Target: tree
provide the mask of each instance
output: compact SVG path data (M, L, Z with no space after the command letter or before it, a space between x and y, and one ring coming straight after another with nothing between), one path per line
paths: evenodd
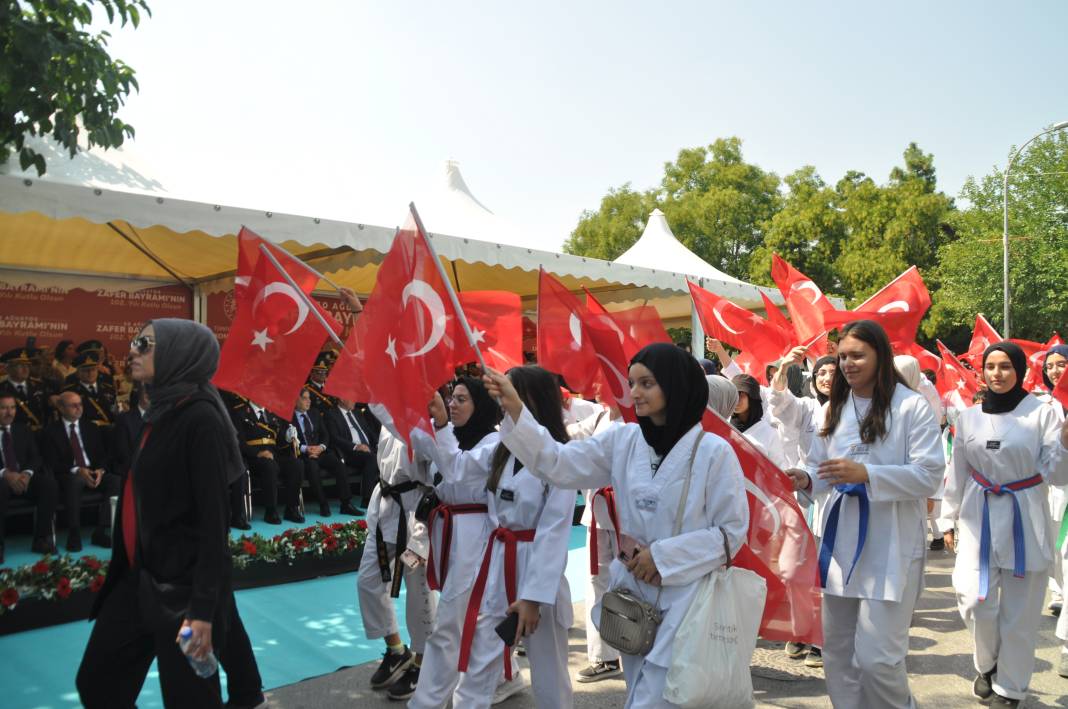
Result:
M1045 341L1055 329L1065 334L1068 323L1068 159L1068 137L1062 132L1036 141L1016 163L1010 178L1009 203L1010 235L1010 277L1013 337ZM925 330L947 334L955 329L970 331L976 312L983 312L995 327L1003 329L1002 257L1003 173L997 169L980 179L968 178L960 194L969 207L954 214L952 224L959 239L940 247L937 274L941 286L933 297L932 314Z
M82 28L93 23L93 6L103 7L109 23L139 25L142 11L151 14L145 0L0 0L0 163L17 151L22 170L34 166L40 176L47 170L44 156L25 144L26 135L37 136L50 135L75 157L82 128L86 131L88 146L117 147L134 134L134 128L116 115L131 90L139 88L134 70L119 60L112 59L106 51L109 32L89 33Z
M608 194L602 198L599 210L595 212L587 210L581 215L578 225L564 244L563 252L607 260L615 260L637 241L643 230L649 215L656 206L655 192L649 191L641 193L633 191L628 183L619 188L610 189Z
M749 264L751 281L772 285L770 273L773 252L777 253L812 279L823 291L835 293L841 289L834 267L834 258L846 233L844 218L837 206L838 192L826 185L813 166L805 166L785 177L784 182L788 190L782 209L775 214L768 223L763 244L755 249Z

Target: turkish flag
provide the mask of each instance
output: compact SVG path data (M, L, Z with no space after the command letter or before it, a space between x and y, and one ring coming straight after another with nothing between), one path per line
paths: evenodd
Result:
M1026 356L1028 364L1028 371L1022 386L1028 391L1032 391L1036 388L1044 389L1044 383L1042 372L1046 355L1050 348L1063 343L1058 334L1054 333L1052 337L1044 344L1032 341L1015 339L1008 340L1022 348Z
M791 348L797 346L800 341L792 325L786 317L762 290L760 294L765 307L769 324L778 329L786 338L790 343Z
M823 312L833 311L834 307L814 282L776 254L773 254L771 276L784 297L793 328L799 342L804 342L812 339L829 328L824 325Z
M854 320L867 319L877 322L884 328L895 351L904 353L914 341L919 324L931 304L930 295L917 268L912 266L859 306L852 311L836 311L824 314L824 322L827 327L838 327Z
M942 366L937 376L936 387L940 395L944 398L948 396L961 399L959 403L966 407L973 405L974 396L981 388L975 373L967 369L958 361L955 355L939 340L936 342L941 356Z
M586 307L591 313L609 315L614 322L636 345L638 350L647 345L657 342L672 344L672 340L663 326L659 313L654 306L643 305L621 310L610 312L600 304L589 290L584 288L587 298Z
M937 374L941 369L942 365L942 359L916 343L911 343L908 347L904 348L902 353L910 355L914 357L919 361L921 370L929 370L933 371Z
M790 348L791 341L788 336L762 318L722 297L708 291L688 281L690 292L703 328L707 334L727 343L740 350L745 350L758 359L762 365L776 361Z
M319 282L319 275L310 269L299 259L284 249L265 239L243 225L238 233L238 265L234 286L235 296L240 296L243 290L250 282L262 253L261 247L266 247L304 292L310 294Z
M977 314L972 336L967 353L963 356L972 366L977 368L981 366L983 354L987 347L998 342L1002 341L1002 337L981 313Z
M343 349L338 354L338 358L331 369L323 390L326 394L356 402L367 403L371 398L371 394L366 385L366 379L364 371L364 349L361 344L366 326L361 326L365 319L358 316Z
M453 378L459 350L469 345L457 335L462 331L445 282L423 234L411 212L405 226L397 232L392 245L378 271L375 286L358 322L366 374L364 381L372 402L382 404L388 411L401 438L408 445L412 429L421 428L430 432L427 405L438 388Z
M458 298L483 358L488 366L503 372L522 365L522 318L521 299L518 294L505 291L469 291L457 293ZM467 344L465 336L460 332L453 335L460 345L456 367L478 360L474 348ZM455 326L460 327L458 320Z
M587 309L565 286L542 268L539 277L537 325L537 359L540 366L548 370L562 375L568 387L588 397L593 397L595 393L594 384L599 377L600 369L598 361L585 333L583 324Z
M1068 373L1063 373L1051 392L1051 396L1068 410Z
M216 386L248 398L287 420L292 417L296 400L327 335L321 324L312 314L308 304L307 292L301 293L290 285L280 271L265 257L257 261L253 274L237 299L237 313L221 352L218 370L212 380ZM326 315L336 332L340 332L342 326Z
M744 373L754 377L762 386L768 386L767 371L766 363L761 360L747 351L743 350L734 356L732 359L735 365Z
M641 347L609 312L596 299L593 295L586 291L587 299L587 309L583 319L584 331L593 350L601 371L601 385L599 394L602 402L610 406L614 405L619 408L624 420L628 422L637 422L628 381L629 363Z
M744 476L750 512L750 521L746 544L732 561L736 566L753 570L766 579L768 592L759 632L766 640L796 641L822 646L821 595L817 551L814 538L795 499L791 480L751 444L747 438L714 412L706 408L702 423L704 429L727 440L738 457Z

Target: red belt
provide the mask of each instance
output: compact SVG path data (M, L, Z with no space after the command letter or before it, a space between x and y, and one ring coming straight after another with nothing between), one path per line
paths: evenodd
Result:
M594 576L599 575L597 525L594 502L597 496L602 496L605 500L609 516L616 539L617 551L622 548L613 487L603 487L594 492L589 501L591 517L589 554L590 558L590 573Z
M426 574L428 586L431 590L441 590L445 583L448 567L452 536L452 515L483 513L487 513L488 509L486 504L470 503L451 505L442 504L436 507L430 512L427 523L430 540L429 555ZM442 546L440 564L435 563L433 536L434 524L439 516L442 520Z
M483 560L471 594L462 632L458 671L463 672L467 671L474 631L481 606L486 584L495 540L503 543L505 556L504 567L506 595L509 606L516 601L517 589L516 562L518 542L532 542L535 537L536 529L514 530L499 526L490 535ZM504 650L505 679L512 680L511 661L511 645L506 645Z

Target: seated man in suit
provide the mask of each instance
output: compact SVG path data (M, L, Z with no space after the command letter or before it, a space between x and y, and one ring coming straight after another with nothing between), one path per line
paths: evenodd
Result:
M303 466L303 474L309 482L312 492L319 504L321 516L331 516L331 510L321 482L321 473L324 469L334 476L337 485L341 513L355 516L360 513L350 504L352 496L347 469L331 448L331 437L319 411L312 406L311 392L304 388L298 397L292 424L296 429L299 442L299 454L289 464Z
M83 418L86 422L108 430L114 423L117 406L116 394L113 387L100 379L99 363L100 355L91 351L86 351L75 358L74 365L77 369L74 382L68 383L64 388L64 392L73 392L78 394L83 404Z
M351 473L351 479L360 481L363 507L366 508L372 492L379 479L379 474L376 455L380 426L372 414L364 408L359 411L351 400L339 399L337 406L329 410L325 417L325 424L330 436L330 449L335 452Z
M289 464L283 469L280 462L294 457L293 446L297 433L282 419L250 400L246 400L243 404L231 409L232 419L238 434L241 453L250 472L263 490L265 511L263 520L270 524L281 524L281 518L278 513L278 486L280 477L284 486L285 504L285 518L290 521L303 522L303 517L299 511L299 490L302 482L301 469ZM232 509L231 514L233 524L236 510Z
M55 479L45 467L32 432L27 424L16 421L17 403L13 393L0 393L0 564L4 559L4 525L8 502L11 496L23 496L36 503L36 516L32 551L39 553L54 553L52 538L52 524L57 502L57 492Z
M43 432L43 445L46 464L57 478L67 512L68 532L66 550L74 552L81 550L80 517L82 490L89 489L102 493L103 498L99 506L96 529L91 538L93 544L110 549L111 509L110 497L119 495L120 476L111 471L110 455L103 428L90 422L85 418L81 396L72 390L61 393L59 404L61 419L48 425Z
M34 433L40 432L49 417L49 390L44 382L31 376L31 366L39 351L28 348L18 348L3 354L0 359L6 365L7 379L0 383L0 393L14 395L16 400L16 414L15 421L28 425Z

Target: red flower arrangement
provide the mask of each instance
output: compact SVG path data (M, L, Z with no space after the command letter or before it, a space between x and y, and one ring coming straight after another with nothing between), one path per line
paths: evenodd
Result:
M19 594L17 589L13 587L9 587L4 589L2 593L0 593L0 605L5 609L11 609L16 605L19 599Z
M367 525L363 519L345 523L337 522L328 525L323 523L299 529L291 528L269 538L257 534L247 535L231 540L231 552L236 568L243 568L253 561L293 563L297 558L310 554L320 557L351 552L363 544L367 536Z
M62 600L69 598L75 592L86 590L95 593L103 586L106 564L93 556L73 557L69 556L55 557L46 555L34 563L17 568L0 570L0 614L10 610L20 601L29 599Z

